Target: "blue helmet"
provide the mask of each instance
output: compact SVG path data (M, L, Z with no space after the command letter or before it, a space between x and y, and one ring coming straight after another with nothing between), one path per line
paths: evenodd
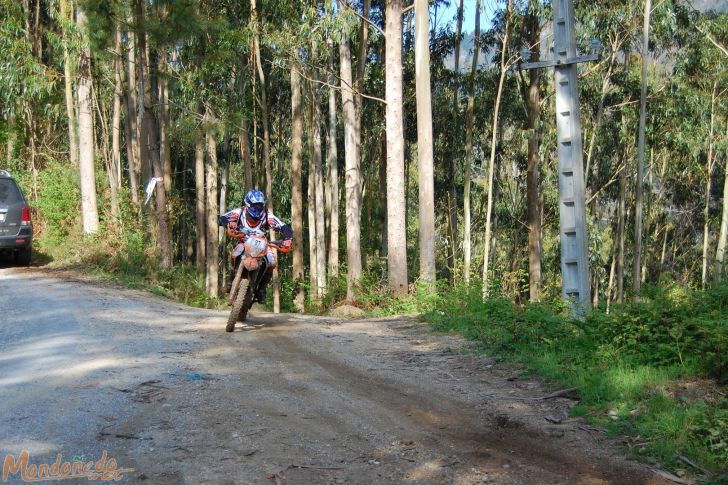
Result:
M244 196L244 203L249 217L254 220L261 221L265 218L265 204L266 200L264 195L260 190L252 189Z

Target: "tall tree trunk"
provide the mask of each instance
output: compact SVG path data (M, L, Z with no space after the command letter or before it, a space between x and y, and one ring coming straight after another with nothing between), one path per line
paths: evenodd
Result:
M528 87L523 89L523 95L527 110L528 118L527 127L529 131L528 148L528 158L526 182L527 188L527 205L529 264L529 299L533 302L539 301L541 288L541 219L539 197L539 166L540 162L539 149L539 136L537 124L540 113L540 101L539 90L540 70L532 69L528 72L529 78ZM539 61L541 28L538 13L539 1L531 0L528 9L528 14L525 20L526 28L528 32L528 41L531 47L532 59Z
M602 80L600 99L596 119L592 131L587 152L584 175L585 179L585 185L587 185L593 153L597 135L603 119L605 102L611 85L611 74L618 51L616 49L612 51L610 56L607 70Z
M702 289L705 290L707 286L708 266L709 232L709 218L710 196L713 166L713 142L715 118L715 111L716 97L718 82L714 81L711 99L711 112L708 145L708 154L706 170L706 182L704 211L703 245L702 262L702 275L701 279Z
M353 301L355 297L355 288L361 276L362 270L361 252L360 243L361 238L360 225L361 190L360 167L355 132L355 109L352 88L352 70L349 37L344 32L339 46L342 107L344 126L345 167L346 226L347 240L347 301Z
M367 21L369 18L371 0L362 0L362 19L360 24L359 37L360 42L359 47L356 71L356 125L357 131L356 135L360 138L357 141L357 146L360 147L361 125L361 119L363 104L363 96L365 72L367 59L369 26Z
M110 152L108 143L110 135L109 128L107 124L108 114L105 109L102 109L102 103L98 102L96 90L92 88L92 94L93 106L95 106L100 124L99 140L96 146L99 146L102 158L106 169L109 182L110 194L111 216L112 220L116 220L120 212L119 204L117 172L113 162L113 156ZM99 131L94 129L95 133Z
M315 210L315 166L312 154L309 158L307 186L307 204L309 251L309 285L311 289L310 297L319 301L318 292L313 290L317 287L318 275L318 264L316 236L317 228Z
M6 160L9 166L14 159L15 155L15 147L17 142L16 123L15 115L12 112L8 114L7 122L8 128L8 137L6 147Z
M380 209L382 212L382 220L381 243L380 258L387 258L388 241L387 234L388 234L387 211L387 195L386 184L387 162L386 137L381 137L380 150L379 177Z
M491 147L488 169L487 188L487 199L484 256L483 279L483 299L487 298L489 294L489 274L488 276L491 242L491 217L494 197L493 188L494 169L498 134L499 113L504 81L507 73L506 58L508 46L508 41L510 33L510 23L513 6L513 0L509 0L508 3L505 21L505 30L501 45L500 74L495 104L493 113Z
M354 105L355 112L354 127L354 144L356 155L357 164L361 167L361 146L362 128L361 124L363 109L363 98L365 71L367 60L369 26L367 20L369 17L371 0L362 0L362 20L360 24L359 39L359 48L356 69ZM362 184L361 175L359 175L357 188L359 196L359 218L361 211L361 204Z
M415 0L415 67L417 111L419 191L419 205L420 279L425 282L434 283L436 276L435 256L436 252L435 243L435 226L433 149L429 41L429 19L428 0Z
M114 181L117 189L121 186L121 150L120 146L121 140L121 115L122 107L121 100L123 94L122 77L121 73L123 69L121 54L122 42L121 31L117 23L115 37L114 70L115 80L113 102L112 129L112 148L111 167L114 173Z
M196 236L196 267L198 272L204 273L206 265L206 206L205 183L205 141L202 135L198 135L195 140L195 192Z
M448 244L449 251L447 268L448 272L455 269L459 235L457 211L458 203L458 196L456 184L456 165L458 158L455 151L451 157L450 163L445 162L447 166L447 171L450 188L450 196L448 199L448 214L449 218L448 222L450 231L450 244ZM458 0L456 31L456 41L454 53L454 68L455 86L453 100L453 121L456 125L459 122L460 82L461 77L460 72L460 50L462 39L463 7L463 0ZM479 9L476 5L476 18L479 18ZM474 53L480 48L474 44ZM464 243L464 251L466 243L470 251L469 242ZM457 150L457 145L450 148ZM469 225L470 221L463 223ZM479 30L479 24L475 27ZM470 259L470 253L466 258ZM477 61L475 64L477 70Z
M330 278L336 278L339 272L339 202L340 196L339 192L338 169L337 128L336 101L336 91L333 87L335 82L334 77L334 54L333 45L330 45L330 54L328 60L329 71L327 77L327 81L330 87L328 91L329 125L327 141L328 190L329 199L329 229L330 235L328 257L328 266Z
M239 136L239 141L240 151L244 166L244 181L245 185L244 190L247 191L253 188L252 165L249 142L249 121L246 116L242 122L242 130Z
M126 118L127 132L127 157L130 191L133 204L139 205L139 198L140 152L140 137L137 111L138 107L138 97L136 75L136 51L135 34L132 32L127 32L127 67L128 77L126 102L127 108Z
M268 199L268 210L274 213L274 206L272 196L272 175L270 155L270 140L269 109L267 101L267 95L266 80L262 64L258 34L258 21L256 7L256 0L250 0L251 12L251 20L255 25L253 44L255 59L255 65L260 83L260 94L259 98L263 128L263 158L265 170L266 184L266 192ZM278 275L278 267L273 269L273 307L274 313L280 313L280 285Z
M170 239L169 220L166 202L166 192L163 180L163 170L158 139L158 127L153 111L152 80L149 76L149 60L147 56L148 49L145 35L138 35L137 78L142 88L140 93L143 107L142 111L141 140L141 157L142 165L148 167L152 172L151 176L157 178L158 182L155 186L155 203L158 228L158 242L161 259L161 267L165 269L172 268L172 256L170 248ZM140 27L144 25L145 19L144 8L142 0L136 0L136 9L137 25Z
M480 0L476 0L475 23L474 29L473 52L466 112L466 134L464 180L464 192L463 196L464 210L464 222L463 244L464 262L463 275L466 286L470 284L471 274L471 171L474 163L473 146L473 128L475 85L479 53L480 31L480 10L481 4Z
M724 264L726 248L726 243L728 240L728 147L726 150L725 162L723 194L722 211L720 231L716 253L717 266L715 274L716 279L720 281L723 279ZM728 120L726 126L726 137L728 140Z
M291 207L292 228L294 235L294 243L292 260L293 270L293 277L295 288L294 305L299 312L303 312L304 308L305 296L303 287L304 271L303 242L303 207L302 184L302 156L303 118L301 98L300 75L298 71L298 66L293 65L291 69L291 101L292 113L291 172L292 184Z
M77 29L84 34L84 45L79 52L78 75L79 131L79 163L81 187L83 232L88 235L98 232L99 222L96 198L95 171L95 159L92 102L91 93L92 87L90 50L88 43L86 13L80 4L77 9Z
M219 213L218 204L218 175L217 142L213 127L214 120L211 111L208 106L205 113L206 129L206 147L207 151L206 164L206 291L213 298L217 298L219 291L219 240L218 217Z
M402 0L386 0L386 28L385 32L386 58L386 128L387 150L387 188L388 198L387 202L388 220L388 270L389 284L396 295L406 295L408 290L407 268L406 225L406 212L404 169L403 95L402 88Z
M167 52L166 48L162 47L158 49L158 61L159 77L158 81L159 109L160 131L160 155L162 159L164 185L166 193L171 193L173 182L173 173L171 159L169 133L168 97L167 66Z
M612 258L608 280L608 285L606 295L606 311L608 314L610 309L612 298L612 293L614 286L613 286L616 267L616 263L618 255L618 248L615 244L612 253Z
M72 6L70 0L60 0L60 15L64 25L62 32L62 39L64 63L64 74L65 90L64 90L69 133L69 158L71 163L74 167L78 165L78 130L72 82L72 70L71 59L69 49L69 38L68 30L73 18Z
M617 300L620 304L624 302L624 282L625 260L625 243L624 239L625 233L626 205L626 165L621 170L619 177L618 227L617 229L616 242L618 246L617 263Z
M312 121L313 155L312 163L313 167L313 172L310 177L309 184L313 183L313 198L309 200L309 204L315 204L314 212L316 229L315 237L316 251L317 301L321 301L326 289L326 245L325 230L323 170L321 138L321 115L318 78L314 68L312 87ZM316 48L312 49L313 57L316 58Z
M648 244L644 251L642 259L641 278L641 284L645 284L647 276L650 256L649 239L647 236L649 234L652 221L652 202L651 188L653 185L654 148L650 148L650 161L647 167L646 179L648 182L650 188L647 192L645 197L646 201L645 222L644 220L643 230Z
M635 297L639 297L641 285L641 260L643 233L643 209L642 205L644 180L645 138L646 108L648 80L649 31L650 27L651 0L645 0L642 46L642 70L638 148L638 161L637 176L635 188L635 222L633 268L633 279L632 284Z

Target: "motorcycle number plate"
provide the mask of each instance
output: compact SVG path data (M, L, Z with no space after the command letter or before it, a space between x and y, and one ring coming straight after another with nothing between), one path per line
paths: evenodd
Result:
M259 239L252 239L249 243L249 244L251 251L251 255L255 254L256 256L262 252L265 247L265 242Z

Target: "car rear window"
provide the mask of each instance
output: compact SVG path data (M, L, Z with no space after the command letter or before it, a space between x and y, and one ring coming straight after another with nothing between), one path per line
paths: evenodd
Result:
M13 180L9 179L0 179L0 204L14 204L22 201L22 197L20 192L16 184Z

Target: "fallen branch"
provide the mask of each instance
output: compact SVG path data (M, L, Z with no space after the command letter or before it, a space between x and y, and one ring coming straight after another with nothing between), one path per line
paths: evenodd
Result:
M329 467L310 465L305 465L291 464L293 465L289 465L288 469L294 468L309 469L330 470L341 470L344 468L340 467Z
M582 430L590 432L607 433L605 429L597 427L586 425L578 425L577 427Z
M707 476L711 476L712 474L711 472L700 466L695 463L686 457L682 455L678 454L674 455L680 460L694 468L700 471Z
M535 401L541 401L559 397L566 397L574 399L568 395L573 395L579 388L569 388L567 389L563 389L544 396L536 397L527 397L507 396L491 395L485 397L492 397L497 399L510 400Z
M665 471L659 469L653 468L653 472L659 476L666 479L681 485L692 485L692 482L684 480L677 476Z
M300 469L332 470L344 470L340 467L329 467L323 466L309 465L291 464L285 468L273 473L267 475L266 478L272 482L277 485L281 485L283 480L286 478L285 473L286 471L297 468Z

